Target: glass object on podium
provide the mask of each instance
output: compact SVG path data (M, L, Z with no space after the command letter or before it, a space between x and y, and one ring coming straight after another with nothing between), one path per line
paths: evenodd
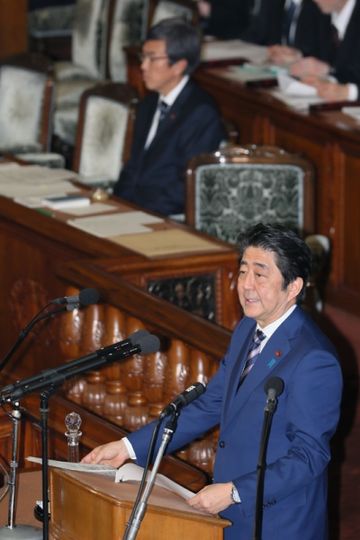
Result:
M79 462L79 440L82 434L80 428L82 420L79 414L75 412L71 412L65 416L65 425L67 430L64 435L67 437L68 451L68 462Z

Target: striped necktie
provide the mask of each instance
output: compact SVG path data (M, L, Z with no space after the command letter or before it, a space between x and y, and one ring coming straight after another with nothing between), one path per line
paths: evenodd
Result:
M253 367L260 352L261 343L266 336L260 329L257 329L254 335L249 349L248 354L244 368L241 374L238 387L240 386Z

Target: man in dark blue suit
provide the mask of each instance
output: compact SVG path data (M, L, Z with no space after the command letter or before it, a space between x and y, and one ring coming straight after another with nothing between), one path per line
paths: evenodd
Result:
M151 91L140 104L137 113L130 159L123 168L114 190L114 194L148 209L167 215L183 213L185 201L185 176L186 166L189 159L201 153L215 151L226 135L217 110L210 96L188 78L200 61L201 40L199 31L181 19L166 19L150 29L143 47L141 67L146 88Z
M280 377L284 383L284 391L279 397L268 442L263 503L262 540L327 540L327 467L330 460L330 440L335 431L339 417L342 388L342 375L334 349L326 337L297 303L302 299L310 271L311 255L308 247L295 233L272 226L260 224L250 229L240 242L241 258L238 285L238 294L245 315L235 329L227 352L204 394L181 412L175 434L169 447L169 452L178 449L219 424L220 430L214 469L214 483L204 488L188 501L195 508L214 514L219 513L233 524L224 530L225 540L252 540L253 534L257 479L257 467L265 402L264 383L271 377ZM153 428L151 424L124 439L95 448L83 461L89 463L107 463L118 466L131 457L144 465ZM252 346L255 335L259 337L258 349L254 350Z
M319 96L329 101L344 100L350 100L354 101L360 99L360 0L314 0L324 15L318 28L316 45L311 52L311 56L300 60L291 66L291 73L315 87Z

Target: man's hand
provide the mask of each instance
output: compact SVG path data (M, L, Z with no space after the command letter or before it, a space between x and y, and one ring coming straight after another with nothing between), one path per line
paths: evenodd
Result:
M268 50L268 62L278 65L282 66L286 66L291 64L301 59L303 54L298 50L287 46L279 45L273 45L268 47L267 52Z
M305 77L312 76L320 78L328 75L330 71L330 65L326 63L321 61L314 57L307 57L299 60L291 65L289 69L289 73L293 76L298 77L302 79Z
M201 17L205 18L209 18L211 14L211 5L209 2L202 0L201 0L197 2L198 11Z
M114 467L118 467L122 465L130 457L124 442L122 440L118 441L115 441L98 447L93 450L82 459L81 462L87 464L101 464L110 465Z
M189 505L198 510L206 512L210 514L216 514L223 510L232 504L233 502L231 495L233 484L230 482L226 483L219 483L207 486L200 491L193 497L187 501Z
M304 82L311 85L315 87L319 96L327 101L346 101L349 97L349 90L348 85L330 81L326 81L315 78L304 78L303 81Z

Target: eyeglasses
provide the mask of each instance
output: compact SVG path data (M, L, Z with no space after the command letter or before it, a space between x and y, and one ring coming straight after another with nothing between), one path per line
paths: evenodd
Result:
M151 63L152 63L158 60L168 59L168 56L166 55L159 55L157 56L152 54L146 53L139 53L138 55L138 59L140 63L142 63L146 61L148 61Z

